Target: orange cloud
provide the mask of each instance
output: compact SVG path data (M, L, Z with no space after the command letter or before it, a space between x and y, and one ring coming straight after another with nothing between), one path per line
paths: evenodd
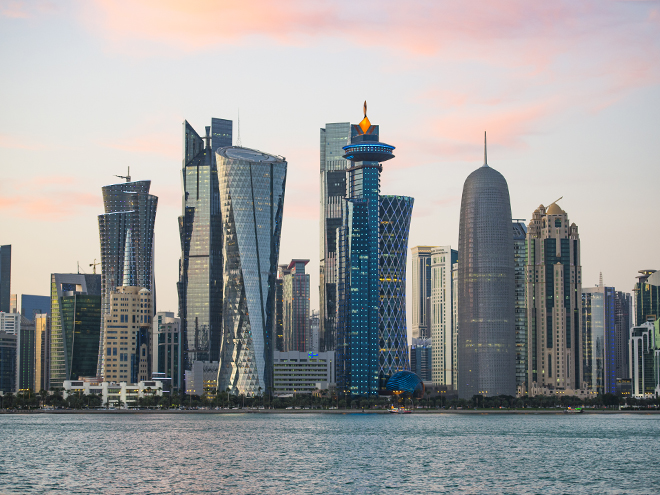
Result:
M177 145L178 141L169 135L163 134L148 134L146 135L130 137L125 139L113 142L104 142L100 145L110 148L131 152L153 154L164 156L170 158L180 158L181 154L180 148Z

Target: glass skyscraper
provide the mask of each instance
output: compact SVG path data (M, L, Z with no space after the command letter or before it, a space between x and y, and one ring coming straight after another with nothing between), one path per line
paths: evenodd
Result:
M105 213L98 216L101 250L102 284L102 310L103 318L110 313L110 294L117 288L124 284L125 251L131 251L134 266L130 266L134 279L130 283L154 292L154 228L158 197L149 194L150 181L146 180L107 185L102 188ZM103 376L105 355L103 347L103 329L101 329L97 370L97 376ZM56 327L53 320L53 334ZM130 231L130 240L126 242Z
M379 217L380 226L379 292L380 299L379 308L379 371L380 389L384 391L388 379L397 372L410 369L408 350L406 316L406 268L409 232L414 199L406 196L381 195Z
M86 376L96 376L95 364L90 368L88 363L97 363L100 345L98 341L101 330L101 306L102 276L93 274L51 274L51 307L50 376L49 383L51 387L62 388L64 380L77 379L79 375Z
M647 321L654 321L660 318L660 273L655 270L640 270L637 277L638 281L633 289L635 301L635 323L638 327Z
M232 121L212 117L211 126L206 126L206 135L203 139L186 120L183 125L184 144L182 177L183 199L183 212L179 219L179 227L181 246L181 255L179 267L179 281L177 285L179 300L179 316L181 320L184 368L190 371L193 361L218 361L222 321L222 222L217 163L215 152L220 147L232 146Z
M458 389L460 398L470 399L475 395L494 396L503 394L514 396L516 391L515 303L514 258L512 220L507 182L500 173L488 166L484 155L484 165L470 174L465 182L462 197L459 229L458 298Z
M526 302L526 275L527 253L527 228L523 221L513 220L513 229L514 263L515 293L515 324L516 346L516 386L527 386L527 325Z
M351 126L351 144L344 146L344 158L352 162L348 169L347 198L342 203L342 226L337 232L338 256L336 348L337 380L337 389L340 394L359 396L376 395L379 390L380 287L379 252L380 174L382 167L380 163L393 158L393 146L379 142L379 127L371 124L366 115L366 105L365 101L365 117L359 124Z
M456 374L455 344L457 336L455 332L454 318L455 320L454 309L456 296L453 278L454 274L453 267L458 259L458 251L447 245L430 249L430 302L426 311L430 313L428 317L433 345L432 350L432 380L434 385L451 386L454 390L456 386L455 378Z
M326 124L325 128L320 128L320 242L320 327L319 334L321 352L334 350L336 342L337 290L337 229L342 226L342 202L346 196L346 171L350 166L350 161L344 158L344 152L343 147L351 143L351 126L349 122Z
M283 346L285 352L295 351L302 352L312 351L307 346L310 339L309 315L310 311L310 275L305 273L305 267L310 260L292 259L287 268L288 273L283 276L282 302L283 316Z
M287 167L287 163L284 158L241 147L224 147L216 151L220 191L223 246L223 321L218 374L218 390L229 390L234 393L253 395L272 389L273 327L276 273L279 251Z
M11 286L11 245L0 246L0 312L10 313Z
M412 338L417 338L426 339L431 338L432 328L431 315L431 293L432 289L431 278L432 269L431 252L437 246L414 246L412 251Z

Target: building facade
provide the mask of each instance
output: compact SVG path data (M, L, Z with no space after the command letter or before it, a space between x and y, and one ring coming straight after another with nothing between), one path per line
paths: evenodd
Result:
M342 224L342 202L347 193L347 170L350 166L350 162L344 158L344 152L343 147L351 143L351 126L349 122L326 124L325 128L320 128L320 282L319 286L320 290L320 347L322 351L334 350L336 345L337 289L337 230Z
M19 314L20 321L18 359L18 387L19 391L36 391L33 389L35 377L36 357L35 353L36 349L36 341L35 322Z
M310 311L310 277L305 272L305 267L310 260L292 259L287 268L287 273L283 275L283 321L284 351L306 352L312 349L307 349L307 344L310 337L309 317Z
M219 362L215 361L201 361L197 360L192 362L191 370L185 370L185 379L186 393L189 395L196 395L201 397L203 395L214 395L218 393L226 391L218 387L218 378Z
M129 285L145 288L150 291L154 291L154 227L158 200L156 196L149 194L151 181L130 181L129 175L127 182L104 186L102 190L105 213L98 216L101 250L102 286L102 313L104 320L111 310L110 295L116 288L125 285L125 266L131 269ZM98 352L97 376L103 376L106 352ZM127 254L133 260L132 264L126 265ZM100 346L104 343L103 328L100 337Z
M103 380L106 381L136 383L151 378L151 371L153 340L152 332L153 320L153 298L149 289L132 286L120 286L110 293L110 312L104 316L104 338L103 349L105 362Z
M639 326L648 321L654 321L660 318L660 273L655 270L640 270L637 277L638 281L633 289L635 302L635 325Z
M50 338L51 318L48 313L44 313L35 315L34 324L35 322L35 362L34 385L33 390L37 392L50 389L49 381L50 375Z
M546 208L542 205L536 209L528 228L527 299L528 343L528 390L544 388L569 391L583 389L583 366L582 297L580 250L580 242L577 225L569 222L568 215L554 202Z
M380 352L379 348L380 330L380 269L380 220L380 181L381 163L394 157L392 146L379 142L379 126L371 124L366 115L366 105L365 101L365 117L359 124L351 126L351 144L344 146L344 157L352 163L348 170L347 199L342 202L342 227L337 231L338 257L336 349L337 371L337 391L343 395L365 396L378 394L380 387Z
M157 312L153 319L152 339L153 343L152 358L152 373L158 373L167 378L171 379L171 390L180 390L182 387L182 380L183 376L182 369L181 322L179 318L175 318L173 312Z
M484 165L470 174L465 182L462 195L459 231L458 296L459 301L458 312L459 325L458 342L458 389L460 398L470 399L474 395L516 395L515 301L514 256L511 210L507 182L500 173L489 167L484 153Z
M631 294L619 291L615 291L615 351L616 355L615 362L615 373L617 378L626 379L630 379L629 370L629 347L630 329L633 325L633 311Z
M380 239L379 252L379 293L380 297L379 312L379 389L384 392L388 379L399 371L410 370L406 314L406 274L408 242L414 199L406 196L380 195L379 202L379 235Z
M335 373L334 352L330 351L322 352L275 352L273 359L274 375L273 393L277 396L296 394L310 394L319 389L324 390L335 384Z
M11 284L11 245L2 245L0 248L0 312L10 313Z
M516 345L516 383L517 387L526 386L527 382L527 320L526 297L526 289L527 281L526 276L527 254L527 226L520 220L513 220L514 269L515 287L515 323Z
M454 273L452 268L458 259L458 251L448 246L432 248L430 256L430 315L431 339L433 343L432 366L432 380L435 385L444 385L453 387L455 385L456 365L455 357L456 337L454 333L454 301L456 297L452 277Z
M583 380L591 390L595 390L598 394L615 393L617 376L616 371L616 336L615 301L615 289L611 287L599 286L593 288L582 288L582 315L583 367Z
M212 118L211 125L206 127L206 135L203 139L186 120L183 124L184 144L182 174L183 210L179 220L181 255L179 266L179 281L177 285L179 300L179 316L181 320L183 339L183 357L185 369L190 369L194 360L218 362L222 322L222 280L223 274L222 247L222 221L216 152L218 148L232 145L232 120Z
M418 376L425 382L431 382L435 383L432 376L433 368L433 364L432 360L433 356L432 351L433 348L431 339L421 339L413 338L410 347L410 370Z
M431 252L437 246L416 246L411 249L412 259L412 327L411 332L412 338L425 339L432 338L431 297L432 299L432 263Z
M320 352L320 313L316 310L312 310L310 316L309 320L310 330L309 335L310 337L307 343L307 349L312 352Z
M21 315L16 313L8 313L0 312L0 391L7 393L14 393L19 390L20 344Z
M660 350L656 351L657 344L656 337L656 321L646 321L640 325L630 328L629 353L631 388L631 395L635 398L648 398L652 397L658 393L656 389L660 383L660 377L657 376L660 370L658 359L660 355Z
M276 272L279 252L287 168L284 158L241 147L219 148L216 153L219 177L223 232L223 331L220 350L220 359L217 382L219 390L229 389L233 393L252 395L272 387L272 355Z
M76 371L72 368L75 354L85 361L89 359L98 361L100 343L84 346L88 353L84 355L77 354L79 348L74 344L75 326L69 324L75 321L75 314L70 313L77 311L78 307L75 303L78 296L101 296L102 275L90 274L51 274L51 311L49 384L51 388L62 388L64 380L70 379ZM98 328L96 336L98 341L102 322L99 315L97 323ZM97 374L95 369L92 375Z
M23 294L21 297L21 314L29 320L34 321L37 314L50 314L51 306L50 296L28 295Z

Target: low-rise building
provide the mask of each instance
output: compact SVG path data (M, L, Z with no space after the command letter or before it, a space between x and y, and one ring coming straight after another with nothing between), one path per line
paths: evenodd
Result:
M335 385L335 356L334 351L320 352L279 352L275 351L273 361L274 395L286 395L298 393L310 394L319 389L327 389Z
M210 395L215 395L217 388L217 382L219 363L218 361L193 361L190 370L185 370L185 378L186 394L201 396L205 394Z
M137 403L138 399L148 397L163 395L163 385L161 381L142 381L136 384L121 382L99 382L91 380L65 380L63 384L63 398L66 399L70 395L77 393L82 393L82 395L97 395L101 396L103 406L120 407L134 407Z
M180 389L182 376L181 377L182 349L180 344L181 340L181 320L174 317L174 312L158 312L154 317L153 324L152 378L157 373L170 378L171 382L171 390Z

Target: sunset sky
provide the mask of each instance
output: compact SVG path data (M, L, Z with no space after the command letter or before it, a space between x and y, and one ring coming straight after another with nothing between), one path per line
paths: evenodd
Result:
M530 219L535 208L563 196L559 204L579 227L582 249L583 287L596 285L601 270L606 285L630 292L639 269L660 268L657 195L660 181L660 1L512 1L415 1L371 0L185 1L162 0L0 1L0 243L13 245L12 293L48 295L51 272L76 272L76 262L89 274L89 264L100 257L97 215L103 212L100 187L118 181L129 165L134 180L150 179L159 201L156 225L156 260L157 310L177 311L176 285L180 252L177 219L181 212L182 123L185 118L202 134L212 117L233 119L235 143L239 109L241 145L284 156L289 163L280 259L309 258L312 278L311 307L318 310L319 128L330 122L361 121L363 101L368 100L370 122L380 125L382 141L396 146L396 158L383 165L381 192L415 197L409 245L457 245L460 200L464 179L483 162L483 131L488 130L488 163L504 175L509 185L513 218Z

